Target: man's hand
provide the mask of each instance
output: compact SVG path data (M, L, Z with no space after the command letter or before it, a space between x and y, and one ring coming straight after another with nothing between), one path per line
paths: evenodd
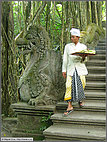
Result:
M82 61L84 61L86 56L88 55L83 55L85 54L79 56L83 57L82 58Z
M63 72L62 74L65 79L66 77L66 72Z

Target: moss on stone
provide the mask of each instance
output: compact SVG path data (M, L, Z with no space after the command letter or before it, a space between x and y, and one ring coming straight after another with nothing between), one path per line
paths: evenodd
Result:
M94 48L97 44L100 39L105 38L105 31L102 27L98 26L94 23L92 23L90 24L86 27L86 30L81 32L80 42L84 43L85 44L90 48L91 47L93 47L94 50Z

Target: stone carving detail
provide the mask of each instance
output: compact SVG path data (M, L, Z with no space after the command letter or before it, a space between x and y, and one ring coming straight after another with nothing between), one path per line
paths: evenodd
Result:
M16 45L17 44L19 48L24 48L24 53L30 53L30 59L24 71L22 76L19 81L19 87L20 100L26 102L27 102L32 105L45 105L54 104L58 101L59 101L63 100L63 96L65 91L65 81L62 76L62 70L61 72L62 62L62 57L60 52L59 51L57 52L54 51L49 49L50 47L50 40L47 33L43 27L39 26L31 26L27 32L28 33L24 36L26 37L22 39L21 38L16 41Z

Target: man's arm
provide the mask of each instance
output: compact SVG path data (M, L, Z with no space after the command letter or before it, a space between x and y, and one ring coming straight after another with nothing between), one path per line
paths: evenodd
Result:
M67 46L65 46L63 58L62 70L62 74L64 78L66 78L66 74L67 66Z

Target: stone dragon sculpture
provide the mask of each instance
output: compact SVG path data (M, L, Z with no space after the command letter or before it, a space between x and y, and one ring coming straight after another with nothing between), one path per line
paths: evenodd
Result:
M20 38L16 40L16 43L19 48L24 48L24 54L30 53L30 59L19 81L18 90L20 97L20 101L27 102L31 105L47 105L54 104L58 101L62 100L65 90L65 81L63 77L62 76L61 65L62 67L62 57L60 52L54 52L56 51L50 49L50 40L48 36L48 34L43 27L35 25L34 25L30 27L26 34L24 38Z

